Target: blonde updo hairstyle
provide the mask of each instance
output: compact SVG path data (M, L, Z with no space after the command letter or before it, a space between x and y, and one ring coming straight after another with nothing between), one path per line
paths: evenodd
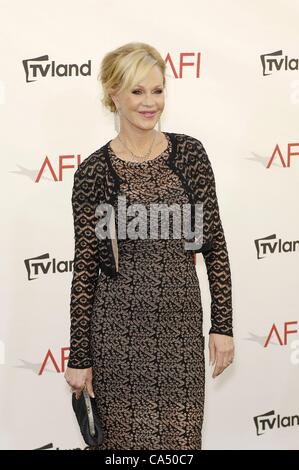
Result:
M118 111L110 95L113 95L132 88L146 77L153 65L157 65L160 69L163 76L163 86L165 89L166 81L165 74L166 68L166 64L158 51L153 47L145 43L139 42L131 42L115 49L105 55L101 63L98 75L98 80L102 86L103 92L103 96L100 102L113 113Z

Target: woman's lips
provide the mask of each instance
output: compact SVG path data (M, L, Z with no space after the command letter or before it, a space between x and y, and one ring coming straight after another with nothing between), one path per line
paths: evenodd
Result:
M156 112L151 113L147 112L139 112L143 117L147 118L151 118L155 116Z

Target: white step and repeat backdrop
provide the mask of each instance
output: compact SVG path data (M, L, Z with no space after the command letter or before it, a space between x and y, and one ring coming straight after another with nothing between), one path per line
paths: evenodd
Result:
M33 449L48 445L52 449L85 448L71 406L71 392L64 378L69 346L69 305L74 243L71 204L71 192L74 172L82 160L115 136L113 116L100 103L101 93L96 78L101 60L106 52L130 41L144 41L157 48L167 63L167 90L161 130L190 134L202 141L211 159L216 179L220 208L230 256L233 286L235 362L214 380L206 348L206 401L203 441L203 449L299 449L299 320L298 279L299 227L298 218L299 184L299 0L213 1L190 0L184 3L167 0L163 2L71 0L45 2L1 0L1 65L0 82L2 189L1 270L1 329L0 333L1 429L0 448L5 449ZM204 329L207 336L210 325L210 297L204 262L199 253L196 258L205 313Z

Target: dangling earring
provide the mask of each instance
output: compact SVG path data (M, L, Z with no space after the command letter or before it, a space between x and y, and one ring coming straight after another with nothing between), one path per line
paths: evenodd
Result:
M120 129L120 120L118 110L116 110L114 114L114 125L116 133L119 133Z
M159 117L158 124L158 131L161 132L161 121Z

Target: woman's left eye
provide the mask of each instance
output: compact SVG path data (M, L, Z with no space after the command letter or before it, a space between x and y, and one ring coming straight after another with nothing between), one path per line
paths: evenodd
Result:
M135 94L141 92L141 90L134 90L133 93ZM162 93L162 90L156 90L156 93L160 93L158 94Z

